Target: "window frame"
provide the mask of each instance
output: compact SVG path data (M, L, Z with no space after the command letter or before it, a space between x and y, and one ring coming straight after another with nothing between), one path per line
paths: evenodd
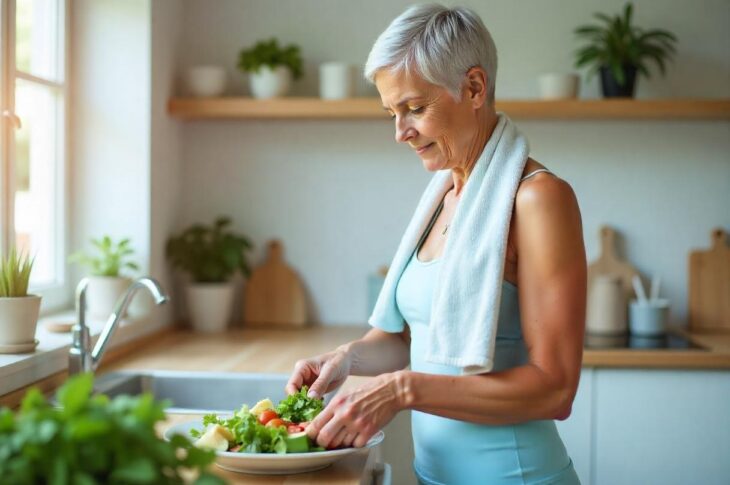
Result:
M36 84L57 89L61 97L58 126L61 131L56 148L57 161L55 187L55 209L56 227L54 236L56 281L51 285L31 286L29 292L42 296L41 314L45 314L68 306L71 301L70 276L67 260L69 249L70 163L71 118L69 113L70 99L70 75L71 70L70 55L70 0L58 0L58 27L64 31L58 37L63 40L57 44L58 54L63 56L63 75L60 82L50 80L16 69L16 44L15 40L16 0L2 0L0 24L0 54L3 58L0 71L0 180L0 250L2 255L6 256L9 248L15 244L15 223L14 212L15 186L15 133L17 117L15 113L15 88L17 79Z

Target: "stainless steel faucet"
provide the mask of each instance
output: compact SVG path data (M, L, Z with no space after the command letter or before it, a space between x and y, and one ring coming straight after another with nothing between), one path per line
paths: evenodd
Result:
M89 282L87 278L82 279L76 288L76 300L77 322L73 329L73 342L69 352L69 375L85 372L94 372L98 366L104 354L105 350L115 331L123 315L138 289L145 288L150 292L158 305L166 302L169 298L156 280L149 277L142 277L133 281L124 294L118 301L115 309L109 317L106 324L92 351L91 349L89 328L86 324L86 292Z

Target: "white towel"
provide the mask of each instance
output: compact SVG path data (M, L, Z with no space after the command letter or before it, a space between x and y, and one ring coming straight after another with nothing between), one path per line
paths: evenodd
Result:
M433 295L426 360L432 363L460 367L463 374L478 374L492 371L494 363L494 353L508 235L515 197L529 153L528 142L506 115L498 113L498 123L473 169L464 187L462 196L450 226L439 275ZM397 284L420 238L445 194L453 185L451 170L442 170L435 174L423 194L396 252L369 321L370 325L388 332L401 332L404 328L404 319L398 309L395 296Z

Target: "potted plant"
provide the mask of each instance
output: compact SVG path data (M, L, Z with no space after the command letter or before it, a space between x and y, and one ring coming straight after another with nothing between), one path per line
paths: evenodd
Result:
M277 40L273 38L267 41L259 41L252 48L240 50L238 68L250 74L250 82L252 94L256 98L263 99L282 96L288 92L292 79L299 79L303 73L300 49L297 45L291 44L285 47L280 47Z
M574 31L577 37L588 42L576 52L575 67L591 66L589 77L599 70L601 78L603 97L633 97L637 72L643 76L650 77L647 65L647 61L655 61L663 76L665 72L665 62L670 59L675 52L676 37L668 31L659 29L647 30L632 25L633 5L627 2L622 14L611 17L600 12L593 15L600 21L598 25L587 25L579 27Z
M0 258L0 344L6 352L25 352L35 349L35 335L41 300L41 296L27 294L33 262L29 257L17 252L15 248L12 248L7 258Z
M231 318L231 314L234 288L230 280L234 273L239 270L247 277L251 272L244 253L253 247L251 242L244 236L230 230L231 219L227 217L220 217L210 226L199 224L193 225L178 235L172 237L167 241L166 253L173 266L187 272L192 280L186 291L190 319L193 329L205 332L216 332L224 330Z
M206 470L215 459L215 453L195 446L187 436L176 434L167 441L159 438L154 428L166 418L164 408L169 403L156 401L148 394L137 396L122 395L110 400L105 394L94 395L92 374L80 374L69 379L56 393L57 406L48 401L38 388L31 388L25 395L19 409L15 412L5 407L0 407L0 475L3 484L117 484L224 485L224 480Z
M78 251L70 256L70 261L87 267L89 271L89 283L87 289L87 306L90 316L104 318L111 314L118 300L124 293L131 283L131 278L122 274L124 269L139 270L138 265L129 259L134 252L130 245L130 240L126 238L116 242L109 236L104 236L100 239L91 239L93 252Z

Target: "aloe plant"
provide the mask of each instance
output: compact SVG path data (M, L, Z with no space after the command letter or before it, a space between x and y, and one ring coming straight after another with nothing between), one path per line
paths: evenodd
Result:
M20 253L13 247L9 253L8 257L0 259L0 298L25 297L27 294L31 270L34 262L34 258L30 258L27 254Z
M116 243L108 235L100 239L91 239L91 243L98 254L94 255L81 251L72 254L69 258L71 262L80 264L89 268L91 275L96 276L104 276L115 277L120 276L122 269L128 269L137 270L139 265L129 260L134 251L130 246L130 241L127 237Z
M624 85L626 81L624 66L634 66L643 76L649 77L646 61L653 60L658 66L663 76L665 72L665 61L670 59L676 51L674 45L678 40L672 33L661 29L645 30L632 24L633 6L627 2L622 13L612 17L602 13L597 13L593 16L600 21L598 25L585 25L575 29L576 36L588 42L576 52L575 67L591 66L588 77L592 76L601 67L609 68L619 85Z

